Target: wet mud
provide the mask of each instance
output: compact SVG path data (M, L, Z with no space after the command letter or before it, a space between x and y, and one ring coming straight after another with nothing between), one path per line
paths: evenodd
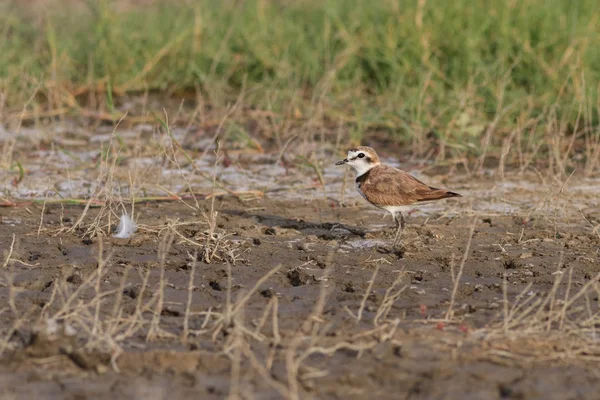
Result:
M136 204L135 215L140 228L131 240L85 235L83 227L69 232L84 210L82 206L46 205L40 227L41 204L0 209L2 246L7 258L14 234L13 252L4 267L1 289L3 335L0 394L2 398L185 398L191 396L221 399L237 389L243 398L280 398L297 394L302 398L347 398L476 399L594 399L600 389L594 355L568 357L563 343L548 333L544 351L534 336L499 335L497 341L488 338L503 330L506 301L521 297L543 298L554 289L559 300L597 278L600 238L583 219L533 217L527 213L474 212L466 199L453 200L408 216L402 251L388 251L394 233L391 219L353 196L345 204L324 196L294 200L267 194L258 200L242 201L229 196L201 201L197 210L178 202ZM224 313L249 293L242 311L217 331L212 313ZM598 297L590 293L581 304L596 314ZM302 357L291 387L289 358ZM127 332L128 321L142 302L139 322ZM212 206L218 212L212 232L207 219ZM201 245L211 236L220 238L222 247ZM587 209L587 220L597 223L592 207ZM91 208L86 218L88 225L99 211ZM390 300L390 289L394 297L382 316L382 304ZM556 284L557 274L569 277Z
M77 131L75 142L46 144L42 138L34 151L23 140L16 141L14 155L25 167L22 176L11 170L0 177L5 189L0 208L0 398L145 398L269 398L512 399L595 399L600 391L599 295L600 291L600 185L598 179L528 172L484 170L478 175L403 158L402 167L429 184L461 193L464 197L408 208L401 249L389 249L395 233L391 217L367 204L355 191L352 173L332 164L340 154L331 144L298 141L289 153L251 151L224 143L224 154L217 163L209 150L212 138L174 128L173 134L193 156L192 161L169 146L169 138L146 126L118 133L124 144L109 159L102 147L113 140L112 126L93 134ZM132 212L139 229L129 240L111 237L122 211ZM398 166L397 151L381 145L383 162ZM131 197L139 199L132 210Z

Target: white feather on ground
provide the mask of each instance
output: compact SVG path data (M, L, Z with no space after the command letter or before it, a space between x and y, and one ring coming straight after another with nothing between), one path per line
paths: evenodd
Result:
M126 239L131 237L137 229L137 225L129 215L123 213L120 219L119 226L118 224L117 233L112 237Z

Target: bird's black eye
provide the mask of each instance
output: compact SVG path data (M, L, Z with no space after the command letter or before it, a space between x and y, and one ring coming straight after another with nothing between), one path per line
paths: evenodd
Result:
M365 154L363 153L359 153L358 156L358 158L364 158L365 156Z

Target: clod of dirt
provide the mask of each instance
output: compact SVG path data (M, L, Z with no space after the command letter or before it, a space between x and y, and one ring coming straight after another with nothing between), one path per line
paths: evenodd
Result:
M394 255L399 259L403 258L405 254L406 250L407 249L403 246L399 248L394 248L391 253L392 254Z
M355 292L355 288L353 283L351 282L346 282L343 290L348 293L353 293Z
M316 263L319 268L324 269L331 265L331 263L332 261L330 256L317 256L315 259Z
M422 282L424 278L424 271L417 271L412 279L417 282Z
M464 298L468 298L472 296L475 292L475 288L471 285L464 285L458 289L458 293L460 297Z
M115 246L140 247L148 239L145 235L137 233L128 238L121 238L114 236L110 237L110 242Z
M172 309L167 307L164 307L161 312L161 316L164 316L177 317L181 316L181 312L177 310Z
M271 298L275 296L276 295L275 291L271 288L270 288L259 291L260 295L266 298Z
M70 353L66 353L72 362L82 369L85 370L94 370L97 374L102 374L108 371L108 367L107 367L102 363L107 361L102 359L104 358L102 355L87 354L79 350L77 350Z
M139 287L137 286L133 286L131 287L126 288L123 290L123 294L129 297L134 300L139 296Z
M377 344L374 348L371 349L371 353L373 354L374 358L378 360L382 360L389 356L389 354L396 354L399 350L400 346L387 342Z
M435 233L430 229L426 229L420 228L422 229L418 229L418 232L420 237L424 237L432 239L439 239L443 237L440 234L436 233Z
M222 288L219 282L215 281L211 281L210 280L209 285L213 290L218 291L222 291Z
M263 233L266 235L273 235L271 236L277 235L277 232L275 228L273 227L266 227L268 228L264 228Z
M33 262L37 260L42 255L39 253L35 252L31 254L30 253L29 259L28 257L29 262Z
M306 252L311 252L314 250L311 250L308 243L302 243L297 246L297 249Z
M466 303L465 303L457 310L456 310L454 314L457 316L474 313L476 310L476 308L470 304Z
M522 217L517 216L513 217L513 220L516 225L526 225L531 222L535 220L535 218L533 217Z
M406 248L403 246L401 246L393 248L389 246L378 246L376 250L381 254L385 254L394 255L399 259L403 258L406 251Z
M60 324L56 320L48 319L46 322L34 328L31 339L26 348L27 354L33 357L38 357L43 358L57 355L63 353L71 353L76 345L76 332L70 325Z
M304 271L299 268L295 268L287 272L287 277L291 285L295 287L303 285L309 283L310 279L309 275Z
M513 259L508 259L503 264L505 269L516 269L520 267L520 264L518 263Z
M482 222L485 223L489 224L490 228L492 226L492 222L491 218L483 218Z
M261 243L260 239L258 238L253 238L253 244L257 246L259 246Z
M450 266L451 262L450 258L445 256L438 256L434 258L440 264L440 268L442 272L445 272L450 270Z
M506 384L502 383L498 385L498 393L501 399L502 398L523 398L522 393L518 392L516 392L510 387Z
M78 272L76 272L74 273L68 277L67 277L66 281L75 285L80 285L83 281L83 280L80 273Z
M93 240L91 238L87 237L82 239L82 244L86 245L90 245L93 244Z

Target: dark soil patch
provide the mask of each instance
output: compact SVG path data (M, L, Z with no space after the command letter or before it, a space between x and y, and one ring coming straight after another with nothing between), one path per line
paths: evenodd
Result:
M470 333L493 322L502 311L503 279L507 279L507 295L512 299L529 286L533 297L550 292L556 271L572 271L571 281L580 286L598 273L598 239L583 225L561 226L562 239L554 236L555 223L540 221L523 226L513 215L479 219L456 297L457 325L449 326L437 322L446 314L453 287L452 278L465 251L471 217L410 217L404 236L403 255L381 252L374 242L391 243L392 237L388 230L372 229L373 213L358 212L356 207L328 207L326 202L280 202L267 198L244 204L231 199L218 200L220 230L231 234L241 260L231 265L231 296L234 303L264 275L280 264L281 268L248 299L243 317L249 327L261 325L266 338L274 337L270 318L263 318L265 307L277 299L281 342L264 341L253 348L262 363L269 359L271 349L284 348L314 308L324 281L328 291L321 318L329 329L320 333L324 342L346 338L372 328L378 307L400 271L406 273L405 287L389 311L388 318L403 321L393 339L362 352L346 348L326 356L308 356L300 389L303 398L361 398L377 396L383 398L594 398L600 389L595 366L537 362L524 359L486 358ZM214 343L210 334L199 334L186 342L179 340L184 324L190 281L190 256L195 249L183 240L175 239L166 257L161 329L172 334L146 342L147 326L121 344L125 352L114 361L120 372L113 369L109 353L95 353L79 348L88 333L79 330L74 337L55 332L55 338L34 332L32 316L11 336L0 366L0 397L27 398L43 392L46 398L82 397L111 392L113 397L143 397L158 393L171 398L224 398L230 391L231 360L218 351L219 343L227 340L231 327L225 327ZM13 255L14 306L21 316L33 308L32 315L38 315L53 296L69 297L97 269L100 241L107 259L101 290L114 292L102 301L99 329L108 329L117 300L124 315L134 313L145 283L144 300L158 296L160 272L159 246L164 237L155 229L140 229L134 246L109 238L84 239L75 234L55 235L56 220L63 212L52 207L44 217L44 229L38 237L39 207L0 209L1 217L22 218L16 226L0 225L3 250L8 249L13 233L17 239ZM226 264L196 262L188 329L202 332L208 311L223 312L229 285ZM135 206L141 225L162 226L170 216L184 216L192 211L174 202ZM243 385L258 398L279 398L279 393L252 371L251 364L242 364ZM360 307L377 263L380 269L364 305L361 324L349 316ZM286 385L284 358L273 358L272 379ZM0 314L4 335L15 321L9 310ZM82 208L64 208L64 217L76 221ZM447 338L465 339L462 347L440 346ZM0 290L0 295L7 308L10 294L5 284ZM81 302L93 299L93 290L79 293ZM557 296L564 295L566 286L561 284ZM151 309L142 311L150 321ZM64 280L61 292L53 289ZM313 210L319 205L319 217Z

